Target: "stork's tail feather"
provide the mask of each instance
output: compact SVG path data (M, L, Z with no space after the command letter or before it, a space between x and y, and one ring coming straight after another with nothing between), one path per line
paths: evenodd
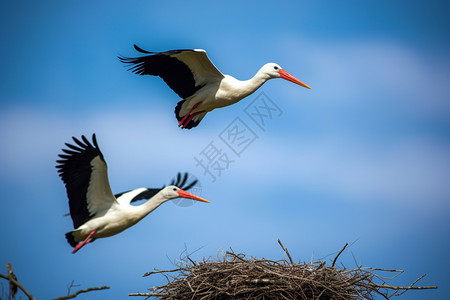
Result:
M175 115L178 121L182 121L180 120L184 117L179 116L179 113L185 100L182 100L178 102L175 108Z
M194 127L198 126L201 121L206 114L206 112L202 113L199 113L191 118L191 120L186 124L184 121L186 119L185 116L186 115L180 116L180 109L181 111L183 105L186 100L181 100L181 102L180 100L175 108L175 115L179 123L180 122L184 122L182 128L185 129L190 129Z
M65 236L68 242L72 247L76 247L78 243L76 242L72 233L74 232L72 231L67 233L66 232Z

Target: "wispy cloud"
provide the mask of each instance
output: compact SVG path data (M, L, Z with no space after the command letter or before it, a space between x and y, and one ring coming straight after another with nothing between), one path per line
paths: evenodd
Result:
M200 134L188 134L176 127L176 120L164 112L160 112L152 108L152 115L145 109L138 111L120 108L105 110L100 114L96 111L87 112L82 118L75 117L69 112L51 112L27 106L14 106L0 112L0 139L5 144L0 150L0 162L2 169L10 178L23 179L28 176L34 177L37 170L48 169L53 169L57 155L67 142L72 142L71 136L79 137L83 134L90 138L93 133L97 134L99 145L114 172L112 176L116 177L120 176L124 179L130 178L127 174L132 174L134 179L143 176L147 179L161 174L169 178L179 170L183 170L192 166L192 146L200 143L205 137Z
M403 206L415 209L424 209L436 212L443 208L449 209L450 188L447 183L450 173L450 150L448 146L435 140L411 139L402 140L373 147L344 138L336 137L286 144L271 136L271 141L264 142L258 149L265 149L245 158L246 170L259 170L250 174L246 174L245 178L256 178L265 180L255 174L271 173L267 183L278 180L286 182L296 182L296 186L330 193L341 199L345 199L362 203L375 201L399 207ZM267 157L270 157L270 165L275 167L264 168Z
M437 139L421 136L368 143L344 132L340 135L329 134L316 138L303 136L292 140L277 137L269 132L256 141L229 170L228 174L241 178L245 185L259 185L266 180L270 183L296 182L297 186L333 194L349 201L368 202L376 201L399 207L406 206L415 209L427 209L435 212L443 208L448 209L450 192L447 180L450 174L450 150L447 144ZM147 111L119 110L106 111L101 114L88 114L82 119L21 107L17 107L1 112L0 117L0 139L7 142L1 149L0 162L3 171L7 170L8 176L13 178L34 177L38 170L53 168L56 157L65 142L70 142L72 135L97 133L100 146L110 166L112 182L118 190L117 182L128 188L160 181L161 176L167 180L178 171L186 170L196 172L201 177L201 170L195 168L193 158L219 131L206 131L186 132L177 128L170 116L154 110L149 118Z
M285 34L279 44L285 46L279 49L287 57L293 57L289 49L301 49L302 54L297 61L299 71L304 68L311 77L311 84L314 88L315 95L324 101L338 105L350 103L356 104L377 97L380 103L388 102L392 108L403 109L405 113L409 112L418 116L441 115L443 109L450 110L450 103L446 97L450 92L450 62L446 56L430 57L413 50L406 45L390 40L361 39L332 41L325 42L293 35Z

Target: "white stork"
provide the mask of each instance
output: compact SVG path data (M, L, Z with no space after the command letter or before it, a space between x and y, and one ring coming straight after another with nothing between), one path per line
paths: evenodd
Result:
M77 252L80 248L98 238L113 236L134 225L166 201L180 197L192 199L205 202L209 201L179 188L174 185L170 185L160 190L142 188L119 194L115 197L110 188L107 172L107 166L103 156L98 146L95 133L92 137L92 145L85 136L81 137L82 141L72 137L77 146L70 144L64 144L70 149L61 149L66 154L60 154L57 167L59 174L65 184L69 200L70 214L73 220L74 230L66 234L67 241L74 248L73 253ZM132 201L153 197L140 206L130 205ZM184 185L184 179L180 185ZM192 187L192 183L186 187Z
M275 78L282 78L310 89L310 87L290 74L275 63L266 63L250 80L240 81L229 75L222 74L209 59L205 51L200 49L174 50L162 52L152 52L146 51L134 45L135 50L148 55L134 58L118 57L123 62L131 65L130 70L139 75L147 75L160 76L172 90L182 98L175 108L175 115L181 128L190 129L197 126L207 113L215 109L231 105L252 94L268 80Z

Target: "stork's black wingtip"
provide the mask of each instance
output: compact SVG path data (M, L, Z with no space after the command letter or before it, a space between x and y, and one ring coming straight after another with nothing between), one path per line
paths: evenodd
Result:
M86 135L82 135L81 137L84 143L89 146L91 145L89 141L85 136Z
M140 52L147 52L145 51L139 47L135 44L133 45L135 49L136 50Z
M67 240L67 241L71 246L75 248L77 245L78 244L75 240L73 236L72 231L67 233L66 232L65 236Z
M184 126L180 126L181 129L184 130L182 129L190 130L195 127L199 125L198 124L201 122L199 121L193 121L191 120L188 124Z
M134 46L135 50L137 50L139 52L147 54L153 54L153 52L151 52L144 50L136 45L135 43Z

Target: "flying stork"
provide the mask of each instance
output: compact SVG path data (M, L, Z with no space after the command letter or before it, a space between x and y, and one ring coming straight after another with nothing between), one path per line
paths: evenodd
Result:
M73 254L86 244L92 242L98 238L103 238L115 235L134 225L166 201L180 197L209 203L209 201L186 191L174 185L170 185L159 190L141 188L119 194L115 197L109 184L107 169L107 165L97 143L95 134L92 135L92 143L83 135L80 140L74 137L72 138L76 145L66 143L67 149L61 149L65 153L58 156L62 159L57 160L57 168L60 176L65 185L69 202L70 214L73 220L74 230L66 233L67 242L74 248ZM140 205L136 206L129 203L146 198L151 199ZM185 179L182 183L178 178L177 182L182 186L185 184ZM192 183L186 187L191 188Z
M215 109L231 105L252 94L268 80L275 78L282 78L309 89L310 87L283 69L277 63L266 63L250 80L240 81L229 75L222 74L209 59L205 50L198 49L173 50L162 52L151 52L143 50L134 44L135 50L148 55L132 58L119 56L120 61L132 66L128 69L139 75L147 75L160 76L173 91L182 99L175 108L175 115L179 123L179 127L189 129L197 126L207 113Z

